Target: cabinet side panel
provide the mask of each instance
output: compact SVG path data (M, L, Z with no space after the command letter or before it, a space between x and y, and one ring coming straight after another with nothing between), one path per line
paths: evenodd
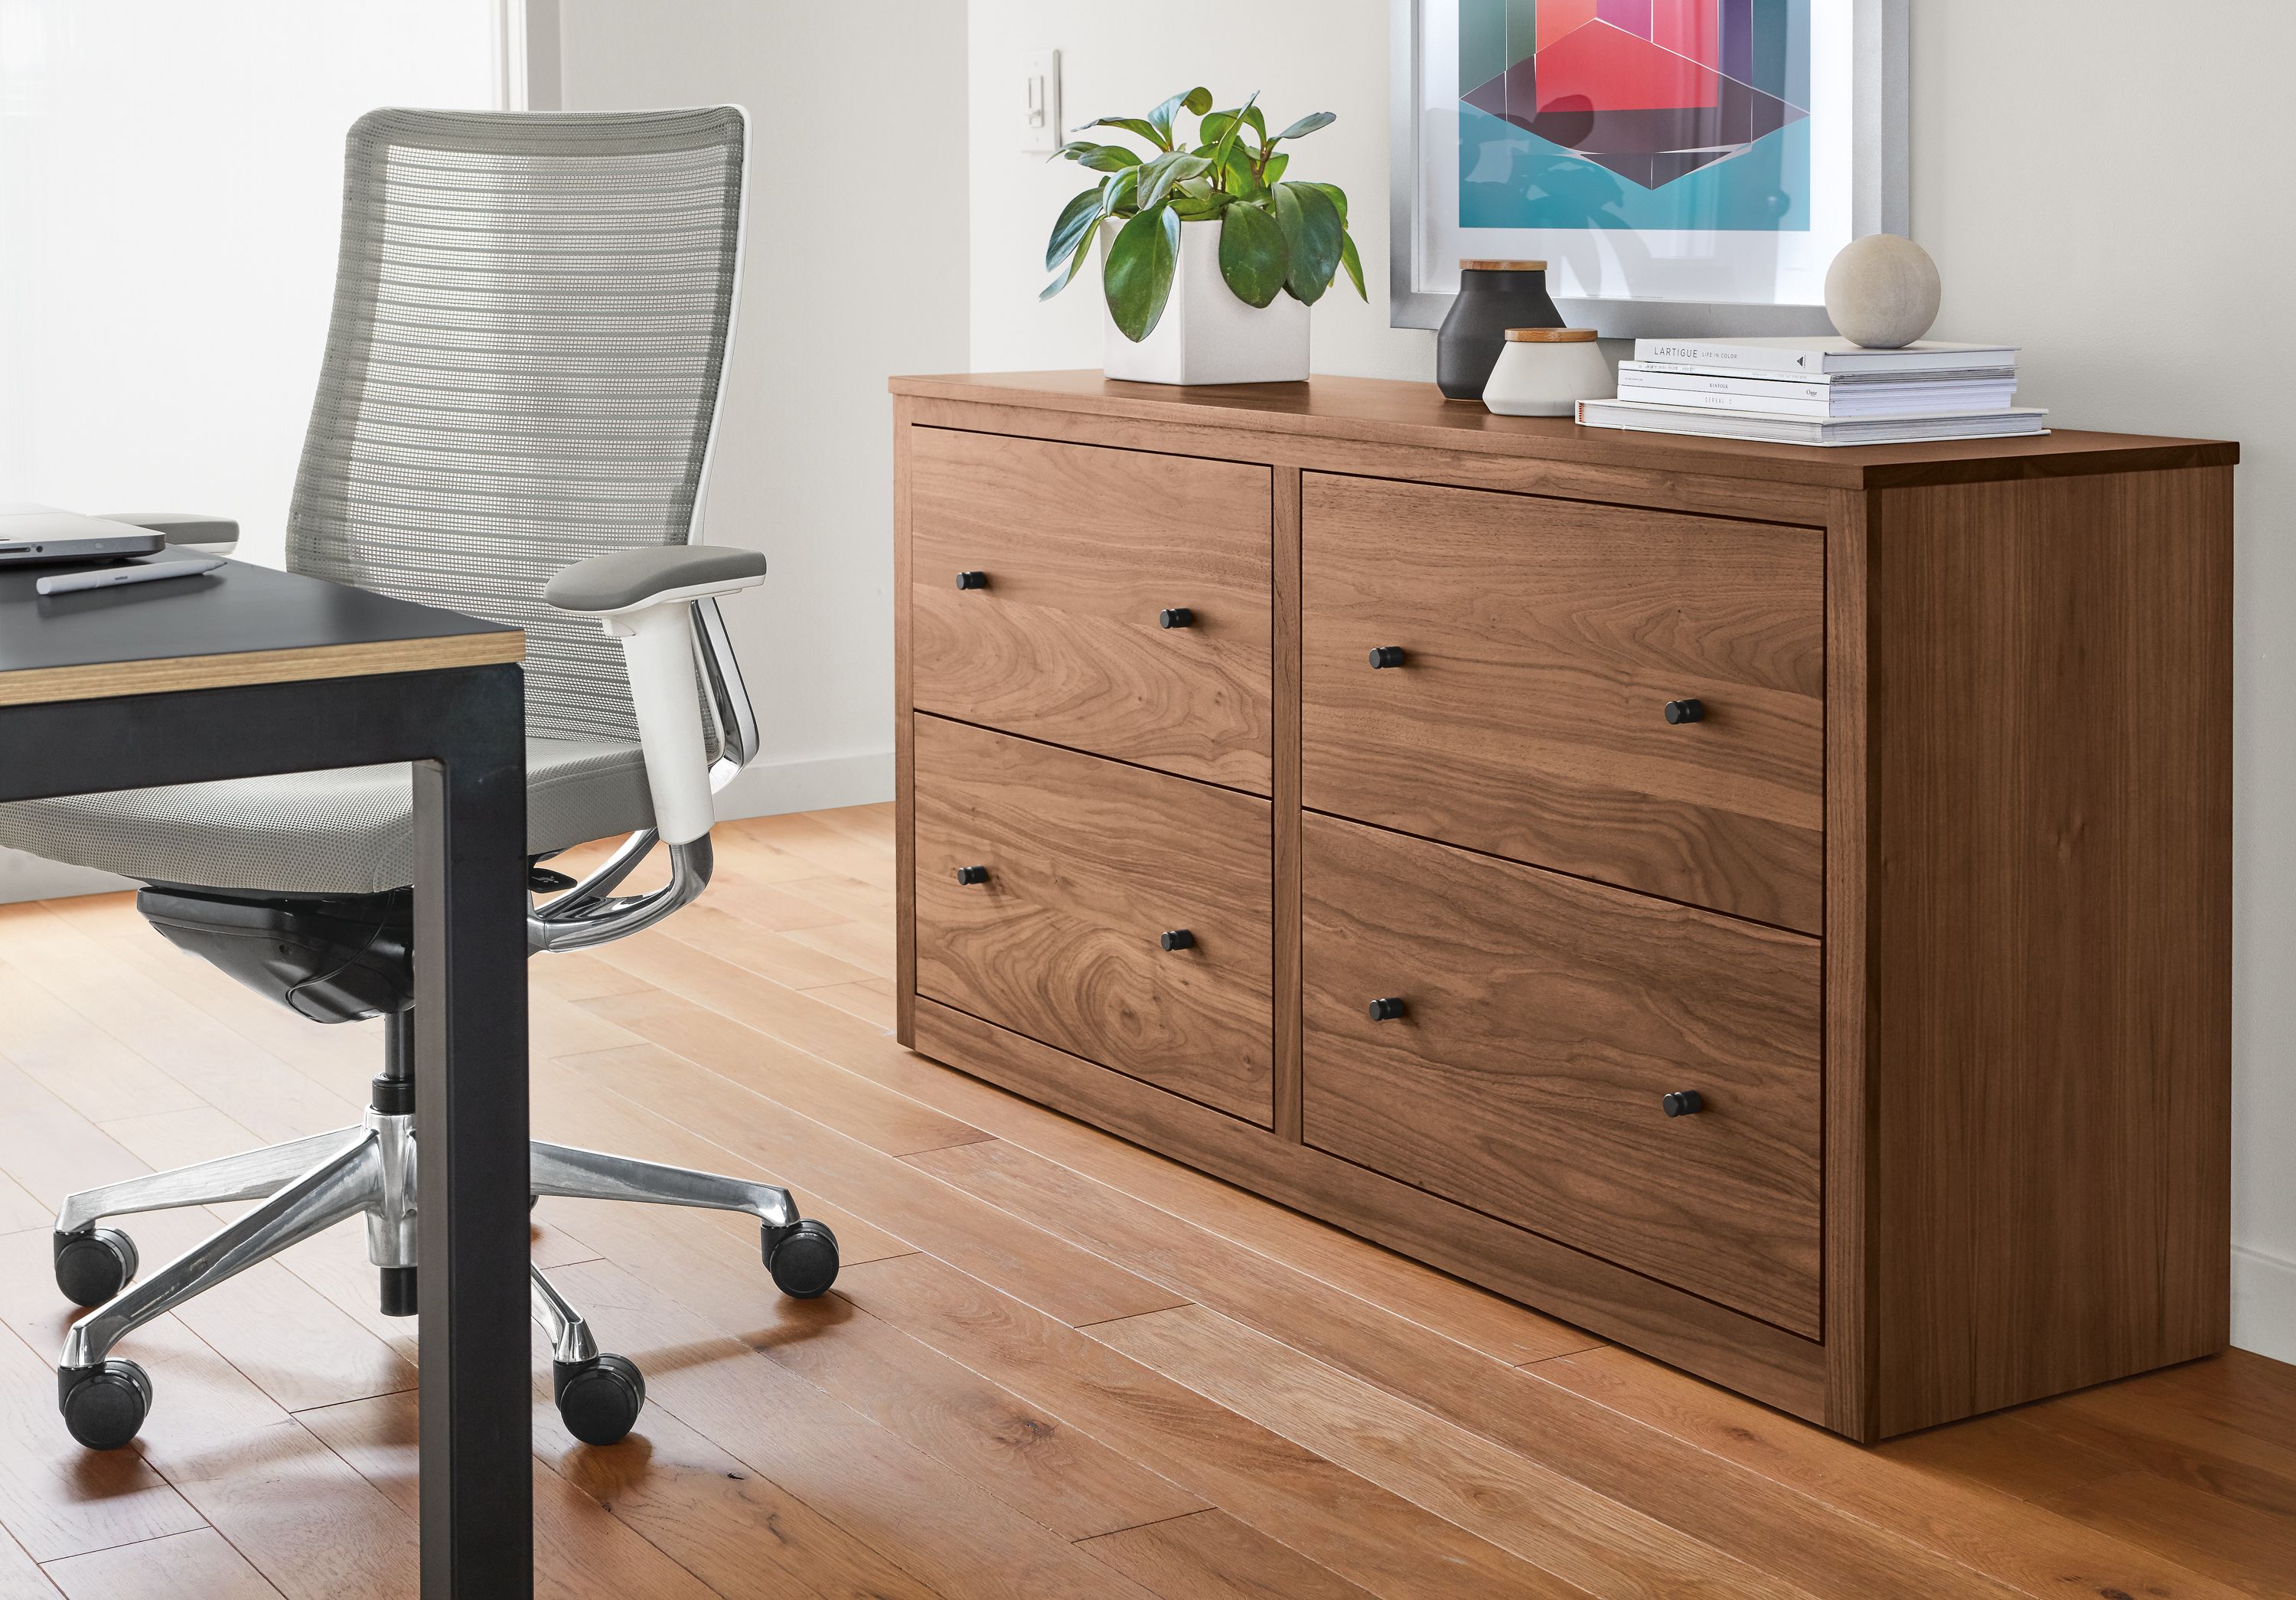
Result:
M2219 1350L2228 1336L2232 472L2211 468L1886 491L1872 498L1870 551L1874 1056L1877 1099L1878 1432L1895 1433Z
M1837 492L1827 532L1825 644L1824 1126L1824 1318L1829 1426L1853 1438L1871 1440L1875 1427L1872 1232L1875 1172L1871 987L1872 835L1867 821L1872 765L1868 728L1870 682L1866 661L1869 524L1867 496L1861 492Z

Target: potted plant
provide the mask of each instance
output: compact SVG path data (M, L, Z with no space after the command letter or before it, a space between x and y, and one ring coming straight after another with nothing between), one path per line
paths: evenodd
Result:
M1211 111L1211 95L1201 86L1169 98L1143 117L1106 117L1084 126L1118 127L1147 142L1145 156L1122 144L1073 141L1055 153L1105 176L1066 203L1053 229L1046 265L1057 275L1039 297L1049 299L1076 277L1096 249L1100 255L1107 317L1104 363L1109 377L1187 384L1305 380L1308 372L1308 309L1344 267L1359 295L1365 292L1360 259L1348 229L1348 199L1335 185L1285 177L1291 154L1276 147L1331 124L1332 112L1311 113L1271 136L1254 97L1234 111ZM1174 124L1184 111L1199 119L1193 143L1180 138Z

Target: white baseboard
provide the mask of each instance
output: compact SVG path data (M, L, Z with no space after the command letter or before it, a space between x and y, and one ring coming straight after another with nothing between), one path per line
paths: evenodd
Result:
M2296 1263L2237 1244L2233 1249L2231 1342L2236 1347L2285 1362L2296 1363Z
M894 756L889 751L787 762L754 764L744 768L716 799L717 816L728 819L838 808L890 800L894 794Z
M98 870L64 865L12 849L0 849L0 904L110 892L138 887L133 881Z

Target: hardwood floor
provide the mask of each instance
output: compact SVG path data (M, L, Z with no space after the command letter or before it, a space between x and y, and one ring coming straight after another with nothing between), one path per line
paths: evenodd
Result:
M605 1451L574 1443L546 1401L547 1350L535 1349L538 1592L602 1600L857 1600L1573 1596L2202 1596L2296 1595L2296 1368L2237 1353L1863 1449L916 1057L893 1043L890 807L721 825L717 881L700 904L624 944L531 965L537 1135L784 1182L840 1232L847 1266L837 1292L813 1303L777 1298L757 1263L754 1227L712 1214L548 1200L537 1213L536 1253L607 1344L643 1365L650 1399L635 1436ZM376 1026L314 1027L160 942L119 896L0 908L0 1600L347 1600L414 1595L413 1325L378 1317L360 1229L340 1227L244 1275L130 1338L159 1398L137 1446L106 1456L78 1451L56 1416L51 1363L68 1318L48 1274L48 1215L67 1189L354 1121L380 1045ZM231 1207L132 1219L146 1262L184 1248Z

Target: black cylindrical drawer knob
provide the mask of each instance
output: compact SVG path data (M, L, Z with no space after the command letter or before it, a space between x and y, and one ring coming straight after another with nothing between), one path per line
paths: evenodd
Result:
M1405 664L1407 656L1404 647L1390 645L1373 648L1369 653L1369 665L1375 669L1398 668Z
M1166 931L1160 934L1159 941L1161 948L1168 952L1184 950L1193 948L1196 941L1192 931L1185 929Z
M1661 1107L1665 1114L1670 1118L1700 1113L1704 1110L1702 1097L1698 1090L1669 1092L1662 1095Z
M1670 725L1702 722L1705 716L1705 709L1701 699L1691 698L1666 702L1664 712L1666 721Z
M1160 611L1159 616L1160 627L1168 629L1191 628L1195 620L1192 610L1186 607L1173 607Z
M984 883L988 881L989 874L987 866L960 866L955 873L958 884L969 886Z
M985 589L988 583L987 572L980 570L963 570L956 575L956 587L961 590L970 590Z
M1406 1014L1406 1003L1402 998L1390 997L1373 999L1368 1005L1367 1013L1370 1020L1376 1022L1400 1019Z

